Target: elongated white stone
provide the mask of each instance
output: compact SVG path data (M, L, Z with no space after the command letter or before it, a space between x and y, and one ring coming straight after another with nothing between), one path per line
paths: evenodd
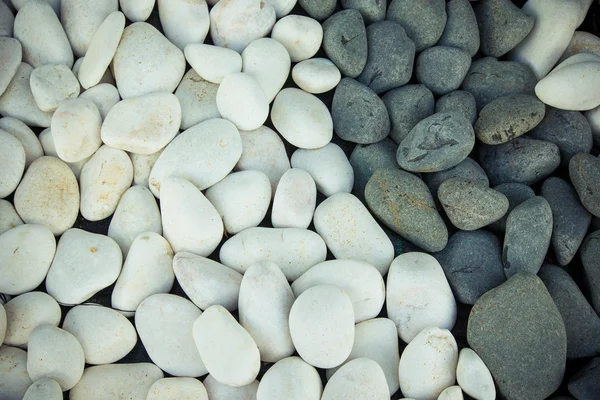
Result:
M0 66L0 97L9 85L16 73L22 60L22 47L19 41L11 37L5 37L0 33L0 51L3 55L4 61ZM1 18L2 15L1 4L0 7L0 31L6 27ZM12 32L12 23L10 23L10 28Z
M21 349L15 347L4 345L0 345L0 384L3 389L2 396L8 400L21 400L29 387L33 383L27 372L27 352Z
M313 217L316 204L316 185L310 174L301 169L294 168L287 171L280 179L273 201L271 218L271 222L274 228L299 228L306 229L310 224Z
M271 35L272 38L278 41L288 50L292 62L299 62L310 58L315 55L321 46L323 35L323 30L321 24L314 19L306 16L296 15L288 15L277 22L273 28Z
M217 381L210 373L203 382L209 396L209 400L256 400L256 395L259 383L256 379L254 381L247 385L235 387L225 385Z
M335 88L341 79L341 74L338 68L329 60L325 58L313 58L301 62L295 65L292 71L292 78L299 88L309 93L318 94L326 92Z
M24 396L23 395L23 400L59 400L63 399L63 393L61 388L59 384L55 380L47 378L41 378L43 379L36 380L27 390Z
M78 97L80 92L80 86L77 79L68 66L62 64L57 65L44 65L35 69L30 76L30 81L32 93L37 105L42 111L51 112L57 109L63 101L74 99Z
M179 377L177 378L165 378L157 380L151 387L148 393L146 400L209 400L207 392L202 382L196 379L185 377Z
M199 43L193 43L185 46L185 57L195 71L204 79L212 83L219 84L227 76L233 73L239 73L242 69L242 56L237 52L228 48Z
M119 0L120 7L123 12L130 21L135 22L139 22L146 21L151 14L155 4L155 0Z
M262 38L254 41L248 45L242 54L242 71L254 77L262 88L268 103L271 103L286 82L290 72L291 63L289 54L284 46L274 39L268 38Z
M25 150L22 144L16 137L1 129L0 130L0 198L7 197L17 188L25 170L26 158Z
M456 371L457 382L465 393L474 398L484 400L491 400L496 399L496 392L492 375L480 357L470 348L464 348L460 351Z
M34 160L45 155L41 144L35 133L25 124L19 120L11 117L0 118L0 128L14 136L22 143L26 156L25 167L28 168Z
M300 357L295 356L282 359L277 362L267 370L260 382L256 396L256 400L274 400L278 399L299 400L320 400L323 389L321 379L316 369L312 366L301 359Z
M588 61L573 64L566 66L554 71L538 82L535 88L536 94L540 100L549 105L558 108L568 110L585 111L590 110L600 105L600 99L598 98L596 88L600 86L600 62L596 61ZM565 62L569 62L568 58Z
M253 130L259 128L267 119L269 112L269 102L261 86L254 76L243 72L226 75L221 82L217 91L217 95L216 99L219 112L223 118L230 120L239 130Z
M190 43L203 43L208 33L210 22L209 18L208 7L205 0L158 0L158 8L161 25L166 37L174 44L182 50Z
M120 96L115 86L109 83L102 83L90 88L81 94L80 98L91 100L98 108L103 121L112 107L120 101Z
M52 134L57 153L62 160L69 163L76 162L91 156L99 149L102 144L100 133L102 119L99 110L92 101L84 99L74 99L72 100L64 101L53 114L51 126Z
M22 220L11 203L7 201L2 199L0 202L0 235L15 227L23 224Z
M218 85L208 81L199 76L197 72L192 68L184 76L175 93L180 102L181 110L181 124L180 129L185 130L201 122L215 118L221 118L216 103L216 94L218 89Z
M114 86L116 84L111 68L106 68L98 84L108 83ZM79 71L84 59L83 56L75 61L73 66L72 71L77 77L79 75ZM83 93L87 90L81 86L81 93Z
M389 395L385 376L380 366L373 360L366 358L358 358L344 364L329 380L326 385L323 392L322 400L346 399L351 400L359 400L367 398L381 400L387 399Z
M39 326L44 325L58 326L61 319L61 309L57 302L49 295L43 292L33 291L18 296L13 298L4 305L7 321L7 328L4 343L11 346L16 346L26 348L31 332Z

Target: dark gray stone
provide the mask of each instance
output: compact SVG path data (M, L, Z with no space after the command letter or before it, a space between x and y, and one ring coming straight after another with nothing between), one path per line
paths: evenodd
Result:
M440 251L446 246L448 238L448 231L436 208L431 194L423 181L410 173L397 169L379 169L373 175L366 185L365 196L368 207L378 219L396 233L429 252L435 252Z
M387 138L379 142L365 145L356 145L349 159L354 171L354 180L353 193L364 202L364 190L368 181L377 169L386 168L398 168L396 158L397 145L391 139Z
M404 28L409 36L415 44L417 53L429 47L435 45L440 38L444 30L447 18L445 0L393 0L389 5L386 19L400 23Z
M392 128L389 136L398 144L405 138L418 122L434 113L434 107L435 103L433 93L423 85L405 85L405 86L391 90L382 97L382 99L388 111L390 117Z
M597 217L600 217L600 159L589 154L585 153L580 153L573 156L569 163L569 175L572 183L576 190L582 204L590 213Z
M457 165L466 158L474 147L475 137L472 126L466 118L453 113L437 113L419 122L401 142L397 152L397 160L400 167L408 171L419 172L429 172L442 171Z
M600 357L596 357L589 362L570 379L568 385L568 391L578 400L597 400L600 392Z
M342 7L346 9L355 9L359 11L363 17L364 21L368 25L385 19L387 8L387 0L341 0Z
M557 109L547 106L544 120L526 135L534 139L543 140L556 144L560 150L561 158L561 165L567 166L572 156L578 153L589 153L593 145L593 140L590 126L586 118L579 111L570 111Z
M475 14L469 0L451 0L446 4L447 20L443 33L437 44L443 46L449 46L458 48L468 53L471 58L476 54L480 46L480 37Z
M412 75L415 53L414 43L409 39L401 25L392 21L383 21L371 24L367 28L368 56L366 65L358 78L359 81L368 86L376 93L382 93L408 83Z
M537 83L537 79L533 71L526 65L518 62L506 61L499 61L495 58L491 57L486 57L472 62L471 66L462 84L462 89L471 92L476 99L478 110L480 110L490 102L497 98L508 95L521 93L535 95L534 88Z
M541 269L538 274L546 286L563 319L565 325L567 338L567 357L571 359L595 356L600 353L600 319L588 302L575 282L565 270L557 266L546 264Z
M438 190L441 184L448 179L457 178L462 178L489 187L489 181L485 172L477 162L472 159L467 157L466 159L452 168L442 171L423 174L423 179L429 188L435 199L438 199Z
M504 283L482 295L472 308L469 317L467 331L467 340L470 346L481 358L492 374L499 390L499 398L512 399L545 399L559 387L564 375L566 360L566 332L562 317L543 283L536 275L528 273L520 273L513 276Z
M495 190L505 195L509 202L509 207L507 213L502 218L487 227L495 231L504 232L506 229L506 221L510 213L516 206L529 199L535 197L535 193L529 186L518 183L505 183L492 188Z
M469 120L471 124L475 123L477 116L477 109L475 99L471 93L461 90L457 90L446 94L438 99L436 103L435 110L436 113L445 112L456 113L464 117Z
M596 230L600 229L600 218L598 217L592 216L592 221L590 226L592 230Z
M524 134L535 127L543 120L545 113L545 104L540 101L536 97L526 94L516 94L498 98L487 104L480 112L474 127L477 138L484 143L494 145L505 143L515 138Z
M493 187L494 186L504 183L521 183L530 185L547 178L560 164L560 155L558 147L554 144L549 142L531 139L521 136L511 141L498 145L488 145L482 144L479 148L479 156L480 164L485 171Z
M553 219L553 226L551 242L556 258L558 265L565 266L571 262L584 239L591 221L591 215L582 205L575 190L568 182L556 177L551 177L546 180L543 185L541 190L541 194L548 202L552 211Z
M365 25L360 12L354 9L349 9L337 13L328 18L323 24L323 41L322 46L329 59L335 64L343 75L349 77L354 78L358 77L363 70L367 62L368 50L366 31Z
M433 254L442 267L457 300L462 303L472 305L485 293L501 284L506 280L503 269L500 243L496 236L483 230L474 231L458 231L451 236L445 249L438 253Z
M501 193L489 188L485 185L481 185L466 179L456 178L451 178L440 185L438 192L438 197L443 208L454 226L461 230L470 231L479 229L501 218L505 214L508 209L509 203L507 198Z
M298 4L304 9L309 16L315 19L319 20L323 20L327 18L332 15L335 10L337 1L335 0L298 0Z
M580 255L583 267L583 274L584 282L588 292L590 301L595 311L600 315L600 230L596 230L588 235L584 240L580 248Z
M354 143L367 144L378 142L388 136L391 126L390 121L386 107L381 98L368 87L352 78L343 78L335 89L332 104L332 117L334 130L341 139Z
M434 46L423 51L417 58L415 69L417 81L431 90L434 95L440 96L457 89L460 87L469 69L471 62L471 58L469 54L458 48L442 46Z
M543 197L537 196L518 205L508 216L503 247L503 260L505 275L509 277L520 272L528 272L536 274L543 264L551 239L553 221L551 208Z
M479 28L481 43L480 51L486 56L500 57L507 53L515 47L527 36L534 26L534 18L526 14L509 0L486 0L475 5L474 8Z

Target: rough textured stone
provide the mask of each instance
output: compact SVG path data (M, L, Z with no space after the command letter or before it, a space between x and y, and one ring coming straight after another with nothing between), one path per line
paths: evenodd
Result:
M597 398L598 393L600 393L600 356L593 359L580 370L569 380L568 387L569 392L579 400L593 400Z
M575 188L584 207L595 216L600 217L600 159L589 154L585 153L579 153L571 158L569 165L569 174L572 183Z
M523 202L535 196L535 192L529 186L518 183L505 183L492 188L495 190L505 195L508 199L509 203L509 207L506 214L501 218L487 227L493 230L503 232L506 230L506 222L509 214L514 208Z
M299 5L304 9L309 16L318 20L323 20L329 17L335 11L336 5L336 0L298 0Z
M387 138L376 143L364 145L356 145L349 159L351 165L354 171L354 180L353 193L364 202L364 190L368 181L376 170L382 168L392 168L397 166L396 156L397 146L391 139Z
M387 8L387 0L341 0L341 5L346 9L357 9L361 14L364 20L367 25L385 19Z
M580 255L583 267L583 277L584 283L589 294L590 301L596 312L600 315L600 230L596 230L587 236L581 246L580 251Z
M443 95L459 88L461 85L468 71L471 64L471 58L469 54L458 48L442 46L435 46L427 49L420 53L416 62L416 77L418 82L425 85L428 88L436 95Z
M479 164L472 159L467 157L466 159L452 168L442 171L424 174L423 174L422 178L429 188L435 200L438 198L438 190L441 184L448 179L457 178L463 178L485 186L489 186L489 181L484 171Z
M415 43L416 51L420 52L429 47L433 46L441 37L445 27L447 18L446 9L446 5L444 0L423 0L416 2L413 0L394 0L388 6L387 19L400 23L404 28L409 36Z
M354 9L348 9L337 13L328 18L323 24L323 41L322 46L327 56L338 68L343 75L348 77L355 78L359 76L367 63L368 49L366 29L360 12Z
M439 98L436 103L435 108L435 113L446 112L456 113L468 119L472 125L474 124L478 116L476 102L474 96L469 92L462 90L457 90L448 93Z
M449 46L458 48L466 52L472 57L476 54L480 46L480 37L476 17L470 2L467 0L451 0L446 3L447 21L442 36L437 44L443 46Z
M390 136L396 143L400 143L409 133L417 123L433 114L435 102L433 95L430 90L423 85L407 85L391 90L384 95L382 99L388 111L391 122L391 129Z

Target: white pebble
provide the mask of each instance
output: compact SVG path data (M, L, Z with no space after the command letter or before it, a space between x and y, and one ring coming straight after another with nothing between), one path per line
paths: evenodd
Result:
M61 309L57 302L49 295L43 292L33 291L18 296L13 298L4 305L4 309L6 313L7 328L4 343L8 345L26 348L31 332L39 326L44 325L58 326L61 319Z
M0 66L0 97L9 85L16 73L22 60L22 48L19 41L11 37L5 37L0 33L0 53L3 54L3 62ZM5 26L0 15L0 32ZM9 27L12 31L12 22ZM0 13L2 7L0 5Z
M288 170L280 179L273 201L271 221L273 228L308 228L312 220L316 204L316 185L311 175L302 169L294 168Z
M600 62L596 61L587 61L569 65L554 71L538 82L535 88L536 94L540 100L549 105L560 109L582 111L590 110L600 105L600 100L595 89L600 83ZM565 62L569 62L568 58Z
M213 376L209 374L204 381L204 385L207 391L210 400L256 400L256 396L259 383L256 379L252 383L243 386L235 387L225 385L217 381Z
M36 380L27 390L22 400L63 400L63 393L61 388L59 384L55 380L46 378L41 378L43 379Z
M323 389L321 379L316 369L312 366L301 359L300 357L295 356L282 359L271 366L263 376L259 384L256 399L259 400L277 400L281 399L292 400L320 400Z
M41 144L35 133L25 124L19 120L11 117L7 117L3 118L0 118L0 129L5 131L14 136L21 142L25 151L26 158L25 165L26 169L30 166L32 162L38 158L43 156L44 152Z
M273 7L276 13L277 19L281 18L289 14L296 4L298 0L264 0Z
M146 21L151 14L155 4L155 0L119 0L120 6L121 9L127 18L133 22L139 22Z
M587 62L591 61L600 62L600 56L592 53L579 53L569 57L563 61L554 68L551 72L555 72L565 67L583 62Z
M0 6L0 36L9 37L13 37L14 13L14 8L12 4L11 0L2 0Z
M112 73L111 68L106 68L98 84L108 83L114 86L116 83ZM83 62L84 58L82 57L75 61L73 66L72 71L78 78L80 68ZM87 90L81 86L80 90L82 94Z
M4 198L10 195L17 188L25 170L26 158L26 154L22 143L14 136L0 128L0 198Z
M162 153L162 150L157 152L149 155L144 155L132 153L129 153L130 158L133 166L134 174L133 180L133 184L143 186L149 189L149 179L151 171L154 165Z
M91 156L99 149L102 144L100 133L102 118L98 109L94 103L90 100L84 99L74 99L62 102L53 115L51 125L52 135L57 153L62 160L69 163L76 162Z
M441 392L437 399L438 400L463 400L463 394L461 389L460 386L450 386Z
M383 371L379 365L373 360L366 358L358 358L344 364L329 380L326 385L323 392L322 400L333 400L337 399L358 400L368 399L379 400L387 400L389 396L387 384Z
M151 387L145 400L208 400L209 398L203 383L196 379L187 377L179 377L177 378L165 378L157 380Z
M57 16L60 16L61 10L61 0L43 0L47 3L50 4L50 5ZM29 0L12 0L12 4L13 9L17 11L21 9ZM2 0L6 3L11 2L11 0Z
M95 34L105 19L113 12L117 12L118 8L118 0L107 0L96 2L90 2L87 0L60 0L61 9L60 18L66 34L76 57L83 57L89 50L89 48Z
M496 399L496 392L493 379L489 370L479 356L471 348L464 348L460 351L456 371L457 382L465 393L474 398L481 400L492 400Z
M223 118L229 120L240 130L253 130L259 128L267 119L269 112L269 102L259 82L251 75L247 73L241 72L227 75L221 82L217 91L217 95L216 100L218 109Z
M79 97L80 87L78 80L67 65L60 64L58 65L46 65L36 68L32 73L30 77L31 90L37 105L43 111L51 112L57 109L62 102Z
M292 70L292 77L297 86L308 93L318 94L326 92L331 90L337 86L341 79L341 73L334 63L325 58L312 58L296 64Z
M575 31L567 48L559 60L559 63L574 55L583 53L588 54L593 54L600 55L599 47L600 45L600 37L588 32L582 31Z
M18 348L5 345L0 345L0 385L3 389L2 393L3 399L10 400L22 400L24 395L29 387L33 383L27 372L27 352Z
M219 84L227 76L233 73L239 73L242 69L242 58L238 52L227 48L200 43L193 43L185 46L185 56L188 62L200 77L212 83Z
M285 47L275 40L270 38L262 38L254 41L247 46L242 54L242 71L254 77L262 88L268 103L272 102L285 83L289 75L291 64L290 57Z
M57 154L52 132L50 128L47 128L39 134L39 140L46 156L50 156L54 157L59 158L58 154ZM73 163L66 163L72 171L75 176L77 180L79 180L82 168L87 162L91 157L88 157Z
M109 83L102 83L90 88L81 94L80 98L91 100L98 108L103 121L112 107L120 101L120 97L118 91L115 86Z
M182 50L190 43L203 43L208 33L210 23L207 3L203 0L158 0L158 9L161 25L166 37L174 44Z
M221 118L216 103L216 94L218 89L218 85L205 80L192 68L184 76L175 93L180 102L181 110L181 125L180 129L185 130L201 122L215 118Z
M23 224L22 220L11 203L7 201L2 199L0 202L0 235L15 227Z
M321 24L314 19L306 16L294 15L289 15L279 20L275 25L271 33L271 37L279 42L288 50L292 62L299 62L310 58L315 55L321 46L323 35L323 30Z

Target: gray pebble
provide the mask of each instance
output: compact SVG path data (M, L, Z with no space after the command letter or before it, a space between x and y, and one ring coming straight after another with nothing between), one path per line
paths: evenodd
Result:
M366 64L358 80L372 89L375 93L382 93L408 83L412 75L415 53L414 43L409 39L401 25L392 21L383 21L371 24L367 28L368 56Z
M595 216L600 218L600 159L589 154L585 153L579 153L572 157L569 164L569 175L572 183L579 196L581 202L586 209Z
M409 36L415 44L417 53L429 47L435 45L440 38L444 30L447 18L445 0L393 0L389 5L386 19L400 23L404 28Z
M579 400L597 400L600 392L600 357L594 358L570 378L568 385L568 391Z
M418 122L434 113L434 107L435 103L433 93L423 85L407 85L391 90L384 95L382 99L388 111L392 127L390 136L396 143L400 143L410 132Z
M491 183L494 186L504 183L521 183L530 185L547 178L560 164L560 155L558 147L554 144L549 142L531 139L521 136L511 141L498 145L488 145L482 144L479 149L479 160Z
M315 19L319 20L323 20L327 18L333 14L335 10L337 2L336 0L298 0L298 4L304 9L309 16Z
M502 218L488 226L488 228L496 231L503 232L506 230L506 221L510 213L516 206L529 199L535 197L535 193L529 186L518 183L505 183L492 188L495 190L505 195L509 202L509 207L507 213Z
M338 85L335 90L332 103L332 115L334 130L341 139L355 143L366 144L378 142L388 136L391 127L387 109L380 97L367 86L351 78L343 78Z
M397 168L396 153L398 145L388 138L376 143L363 145L359 144L353 150L349 159L354 171L354 180L353 193L364 202L364 190L368 181L377 169L386 168Z
M460 87L469 69L471 62L471 57L465 52L457 48L442 46L434 46L423 51L417 58L415 69L417 81L431 90L434 95L440 96L457 89Z
M423 181L410 173L397 169L379 169L373 175L366 185L365 192L366 201L369 208L377 218L396 233L428 252L435 252L440 251L446 246L448 238L448 231L436 208L431 194Z
M445 170L457 165L466 158L474 147L475 137L472 126L466 118L452 113L437 113L419 122L401 142L397 152L397 160L400 167L408 171L419 172L432 172Z
M433 255L441 265L452 289L454 294L459 302L472 305L485 293L501 284L506 280L503 269L500 242L492 233L482 230L474 231L458 231L451 236L445 249Z
M587 236L581 246L580 251L580 255L583 267L583 275L586 288L589 293L590 302L597 313L600 315L600 230L596 230Z
M518 205L508 216L503 247L503 263L506 276L509 277L521 272L537 273L543 264L551 239L553 221L551 208L543 197L537 196Z
M495 145L504 143L524 134L538 125L544 117L545 113L545 104L533 96L526 94L515 94L498 98L489 103L480 111L479 116L474 126L477 138L484 143Z
M384 20L386 15L387 7L387 0L341 0L342 8L349 9L355 9L359 11L363 17L364 21L368 25L372 23Z
M472 125L474 124L477 118L477 108L474 96L469 92L462 90L457 90L446 94L439 98L436 103L435 110L436 113L443 112L454 112L468 119Z
M543 185L541 190L541 194L548 202L552 211L553 219L553 228L551 242L556 258L558 265L565 266L570 263L580 246L586 234L591 221L591 215L582 205L575 190L568 182L556 177L551 177L546 180Z
M480 35L475 14L469 0L451 0L446 4L447 20L442 36L437 44L443 46L449 46L458 48L466 52L471 58L476 54L480 46Z
M449 179L456 178L462 178L489 187L489 181L485 172L478 163L471 158L467 157L457 165L447 170L423 174L423 180L426 183L435 199L438 199L438 189L442 183Z
M600 229L600 218L595 216L592 216L592 221L590 226L592 230L596 230Z
M486 0L475 5L474 8L478 23L481 41L481 45L480 50L484 55L496 57L500 57L507 53L515 47L527 36L534 26L534 18L524 12L509 0Z
M323 41L322 46L329 59L335 64L343 75L349 77L354 78L358 77L366 65L368 53L366 30L364 22L360 12L354 9L348 9L337 13L328 18L323 24Z

